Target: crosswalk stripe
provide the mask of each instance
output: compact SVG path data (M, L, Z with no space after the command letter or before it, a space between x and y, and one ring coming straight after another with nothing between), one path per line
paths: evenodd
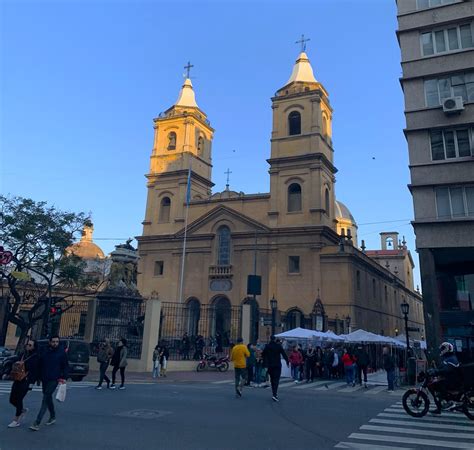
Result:
M391 408L387 408L383 411L388 412L395 412L395 413L404 411L402 407L402 409L395 409L397 408L389 407ZM443 412L442 415L448 417L459 417L459 413L453 413Z
M388 435L379 435L360 433L352 433L349 438L362 440L390 442L402 443L431 446L436 447L454 448L465 449L472 449L474 444L470 443L457 442L453 441L424 439L400 436Z
M331 383L328 383L321 387L319 387L313 390L322 390L333 389L346 385L346 382L335 382Z
M365 394L370 394L372 395L377 394L382 391L387 389L387 387L385 386L378 386L371 389L364 393Z
M360 427L361 430L370 431L379 431L384 432L406 434L423 435L423 436L427 434L427 430L422 430L406 428L394 427L381 426L375 425L364 425ZM474 433L451 433L443 431L438 432L429 430L429 435L432 437L450 438L467 439L474 439Z
M234 380L219 380L221 381L215 381L211 383L213 384L229 384L234 383Z
M383 446L363 443L340 442L340 443L335 446L335 448L347 448L351 449L370 450L415 450L414 448L406 447Z
M460 415L456 418L450 418L430 416L426 416L422 418L413 418L413 420L420 420L433 422L448 423L463 423L474 426L474 423L468 419ZM380 413L376 416L382 417L410 419L412 417L404 413Z
M321 385L326 383L324 382L314 382L310 383L306 383L296 386L295 385L295 389L306 389L313 388Z
M376 418L369 420L369 422L382 424L402 426L408 426L424 428L445 429L452 430L469 431L470 427L465 425L444 424L436 423L429 423L424 421L408 420L410 419L402 420L397 420L379 419Z
M290 387L295 385L294 381L292 380L290 381L285 381L284 383L280 383L279 385L279 389L281 388L285 388Z

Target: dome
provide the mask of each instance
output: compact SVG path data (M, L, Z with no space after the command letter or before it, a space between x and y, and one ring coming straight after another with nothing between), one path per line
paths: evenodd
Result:
M340 220L349 221L356 225L356 222L353 216L348 208L342 202L338 201L335 202L336 207L336 211L335 209L336 215L336 219Z
M80 242L74 244L67 248L66 251L69 254L73 254L84 259L104 259L105 257L104 253L101 248L92 241L93 226L91 223L85 225L83 230L82 235Z

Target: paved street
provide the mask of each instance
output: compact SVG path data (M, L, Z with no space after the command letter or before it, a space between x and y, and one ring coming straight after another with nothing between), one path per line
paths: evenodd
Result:
M92 382L70 383L67 401L63 404L56 403L58 410L58 422L50 427L43 426L39 432L32 432L25 426L15 429L6 429L13 410L8 404L8 382L0 382L0 420L6 426L0 429L0 450L43 450L116 449L127 450L155 448L166 449L316 449L347 448L384 450L392 449L474 448L474 424L458 413L443 414L441 418L414 419L406 415L401 408L400 398L402 391L392 395L384 391L382 386L372 386L368 389L348 388L335 382L327 385L314 383L297 385L285 381L281 388L279 405L271 402L269 389L247 388L242 399L235 399L231 380L224 379L218 381L194 383L159 381L154 384L130 383L125 391L94 390ZM31 409L25 425L29 425L39 407L41 394L33 391L27 398L26 404Z

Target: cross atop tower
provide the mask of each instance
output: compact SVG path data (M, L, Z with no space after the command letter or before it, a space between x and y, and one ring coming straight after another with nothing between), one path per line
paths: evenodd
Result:
M310 38L305 38L304 34L302 34L301 37L301 39L296 41L295 43L297 44L301 44L301 52L305 52L306 48L306 42L310 40Z
M233 172L228 169L227 170L226 172L223 172L227 175L226 190L229 190L229 182L230 174Z
M194 67L194 65L191 65L190 61L189 60L186 66L184 66L184 68L186 71L186 78L190 78L190 69Z

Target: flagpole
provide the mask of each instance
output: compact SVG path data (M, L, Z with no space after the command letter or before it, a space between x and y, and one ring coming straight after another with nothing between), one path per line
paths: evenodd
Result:
M186 199L185 222L184 235L183 246L181 266L180 283L179 292L179 302L182 303L183 286L184 280L185 258L186 249L187 235L188 216L189 210L190 195L191 171L191 165L188 174L188 178L186 192Z

